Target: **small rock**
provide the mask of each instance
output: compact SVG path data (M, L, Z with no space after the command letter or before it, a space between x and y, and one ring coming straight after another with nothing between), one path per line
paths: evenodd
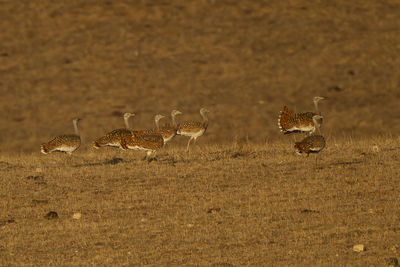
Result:
M72 218L76 220L82 219L81 218L82 214L79 212L77 212L73 214Z
M357 252L361 252L366 250L364 245L362 244L358 244L353 246L353 251Z
M208 209L207 213L214 214L215 214L219 212L220 212L221 208L212 208Z
M185 225L189 228L191 228L195 226L192 224L189 224Z
M49 220L53 219L57 219L58 217L58 216L57 212L53 211L51 211L49 212L43 217Z

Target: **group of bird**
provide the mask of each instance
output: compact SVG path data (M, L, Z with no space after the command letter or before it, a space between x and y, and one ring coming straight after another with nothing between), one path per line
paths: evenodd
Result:
M132 113L125 113L123 117L125 124L125 128L117 129L110 132L101 137L96 139L93 143L94 148L98 149L105 146L116 147L125 150L138 150L147 152L145 159L152 161L156 152L177 135L190 137L187 144L187 151L191 142L201 136L206 132L208 125L208 119L207 114L210 111L201 107L200 112L203 121L186 121L178 124L175 117L183 113L175 109L171 113L171 123L166 123L162 126L159 125L159 121L166 116L158 114L154 117L156 127L154 129L140 130L132 130L129 123L129 118L136 115ZM286 106L279 112L278 125L283 134L302 133L308 134L303 140L295 143L294 148L296 153L309 155L311 153L319 153L325 146L325 139L321 134L320 128L323 120L318 104L324 97L317 96L313 99L315 110L314 112L293 113ZM50 141L41 145L41 152L47 154L55 151L64 152L70 154L80 147L81 141L78 126L79 118L74 118L73 122L75 134L57 136Z
M93 143L93 147L97 149L107 146L119 148L123 150L133 150L146 151L146 160L151 161L155 159L155 152L160 149L176 135L180 135L189 137L187 145L187 150L189 150L190 141L195 140L206 132L208 125L208 119L207 114L210 111L205 108L201 108L200 113L202 117L202 121L185 121L178 124L175 117L183 113L175 109L171 113L171 123L166 123L162 126L159 125L159 121L166 116L158 114L155 117L155 123L156 127L154 129L138 130L131 129L129 122L129 118L136 115L132 113L125 113L123 116L126 128L116 129L96 139ZM81 144L81 140L78 126L79 118L74 118L73 123L76 134L61 135L56 137L50 141L41 145L41 152L46 154L57 151L71 154L79 148Z
M322 135L320 130L323 120L323 118L319 109L319 101L327 98L324 97L317 96L313 99L315 110L314 112L310 112L294 113L285 106L283 108L280 112L278 119L278 125L280 129L284 134L301 133L306 133L307 135L303 140L299 142L295 142L294 148L296 153L301 154L306 154L308 157L310 153L318 153L324 148L326 143L325 139Z

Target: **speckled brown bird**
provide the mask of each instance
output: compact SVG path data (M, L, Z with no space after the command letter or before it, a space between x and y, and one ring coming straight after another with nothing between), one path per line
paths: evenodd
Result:
M171 115L172 126L170 123L165 123L159 130L164 140L164 145L168 142L172 140L172 138L176 136L178 127L176 121L176 115L182 114L183 113L177 110L172 110Z
M121 145L121 140L123 135L127 135L130 136L131 134L129 122L129 118L133 116L135 116L135 114L131 113L124 113L124 116L123 116L126 128L116 129L97 139L93 142L93 147L97 149L101 147L107 146L123 148Z
M160 119L164 118L165 116L160 114L156 114L158 115L155 115L154 119L155 125L156 127L152 129L148 129L140 131L143 132L145 134L160 134L161 136L159 123Z
M319 127L318 120L322 119L323 117L319 115L314 115L313 118L313 124L314 122L316 128L315 132L311 135L306 137L301 141L300 142L296 142L294 146L296 153L301 154L305 153L308 157L310 153L319 153L325 146L325 138L321 135Z
M327 99L324 97L315 96L313 100L315 108L315 112L294 113L289 110L285 105L280 113L278 119L278 124L280 131L285 134L289 134L299 132L305 132L309 134L313 133L315 130L315 126L313 122L313 115L321 115L318 103L320 100ZM318 122L321 126L322 122L322 119L319 119Z
M146 133L142 131L131 131L131 136L125 135L122 136L121 144L123 149L127 149L145 151L146 155L145 160L151 161L155 159L155 152L162 148L164 144L164 140L160 134Z
M178 123L177 134L180 135L185 136L189 136L190 138L188 141L187 146L187 150L189 150L189 146L192 139L196 142L196 139L201 136L206 132L208 125L209 122L206 113L209 113L210 111L204 108L200 108L200 113L203 119L202 121L186 121L179 124Z
M56 151L62 152L66 153L70 155L80 147L81 141L80 135L78 127L78 122L82 119L78 118L74 118L73 122L75 133L76 134L72 134L62 135L56 137L50 141L41 145L41 151L43 154L47 154Z

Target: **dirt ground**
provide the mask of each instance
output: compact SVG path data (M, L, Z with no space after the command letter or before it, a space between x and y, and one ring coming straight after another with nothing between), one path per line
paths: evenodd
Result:
M236 143L229 146L215 145L194 146L190 154L179 148L169 147L159 152L157 161L149 163L141 160L142 154L108 149L78 153L71 157L64 154L9 156L0 156L0 210L0 265L67 266L73 265L156 266L385 266L393 258L400 258L400 220L399 139L376 139L372 146L369 141L331 141L329 146L319 156L316 169L314 156L308 158L294 155L291 141L279 144L251 145ZM366 251L353 252L353 245L364 244ZM50 210L58 213L58 219L44 218ZM80 212L81 218L72 218Z
M6 1L0 3L0 181L0 265L121 265L284 266L383 266L391 256L400 258L399 189L400 75L400 1L237 1L221 0L187 1L49 1ZM173 108L183 112L177 120L200 119L199 110L202 106L211 111L209 128L190 154L184 153L185 137L176 138L158 154L159 160L150 164L141 161L141 154L108 149L94 151L90 142L109 131L123 126L122 113L136 112L132 122L135 129L152 128L155 114L168 115ZM320 105L324 119L323 133L328 142L316 170L313 157L306 159L293 155L293 137L281 135L276 124L278 114L284 104L294 111L313 111L312 97L317 95L328 97ZM73 117L81 117L82 147L71 157L62 154L40 155L39 145L59 134L73 133L72 122ZM42 216L53 209L60 217L50 221ZM352 245L366 244L366 252L352 252ZM78 221L71 217L77 211L83 215Z

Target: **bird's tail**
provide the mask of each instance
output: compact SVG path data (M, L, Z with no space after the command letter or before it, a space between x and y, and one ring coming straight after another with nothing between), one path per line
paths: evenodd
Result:
M102 137L101 137L97 139L93 142L93 147L97 149L106 145L108 140L107 141L105 136L104 136Z
M296 153L300 155L303 151L302 150L301 146L301 142L295 142L294 148Z
M288 129L292 128L293 126L293 113L286 107L288 106L284 106L282 110L280 111L278 119L278 125L280 129L281 132L286 133Z
M49 152L49 148L48 144L44 143L39 147L41 148L41 152L44 154L48 154Z

